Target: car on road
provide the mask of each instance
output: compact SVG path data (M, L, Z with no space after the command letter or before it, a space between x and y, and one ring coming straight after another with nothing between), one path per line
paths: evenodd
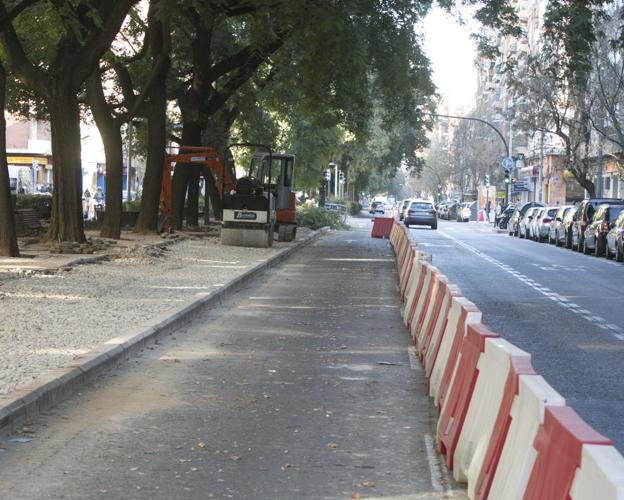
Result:
M624 261L624 212L623 210L612 224L606 238L606 246L605 251L607 260L615 256L616 261L620 262Z
M572 205L558 206L558 208L553 219L550 224L549 231L548 240L550 244L555 244L556 246L560 246L565 243L565 238L566 236L564 222L566 215L575 208Z
M595 212L598 206L604 204L609 204L613 205L618 204L624 204L624 200L616 198L590 198L582 201L577 208L572 225L572 240L571 244L573 249L580 251L584 251L584 243L585 231Z
M469 222L471 219L476 220L476 202L474 201L472 202L463 203L457 207L456 222Z
M410 204L404 218L404 224L408 227L411 225L429 225L433 229L437 229L437 214L432 202L425 200L413 200Z
M520 221L524 216L527 210L534 207L543 207L543 204L536 202L526 202L517 204L511 216L507 225L507 231L510 236L519 236L519 227Z
M542 242L549 238L551 224L553 223L555 216L559 209L559 207L553 206L542 208L535 218L532 228L532 237L535 241Z
M369 213L374 215L374 214L378 213L385 214L385 207L383 202L377 201L373 201L370 206L369 209Z
M619 215L624 209L624 204L618 205L603 204L598 206L592 218L585 231L583 242L583 253L588 254L593 252L597 256L601 256L605 253L607 233L611 230L611 223L615 221Z
M521 238L529 238L530 234L530 224L534 218L534 217L540 209L540 207L528 207L523 216L520 220L518 226L518 236Z

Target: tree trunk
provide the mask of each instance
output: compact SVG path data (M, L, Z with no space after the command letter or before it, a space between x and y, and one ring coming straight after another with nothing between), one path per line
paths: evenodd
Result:
M103 92L100 72L98 69L87 81L87 100L97 126L103 141L106 161L106 175L105 212L103 224L99 235L107 238L120 239L121 233L122 189L123 155L121 132L121 122L112 117Z
M192 179L196 178L197 185L199 181L199 170L196 165L188 164L179 164L175 168L172 180L172 225L174 229L181 229L184 218L184 209L187 197L187 192ZM182 112L183 120L182 145L187 146L201 146L201 128L197 122L187 116L192 113L186 111ZM195 215L193 219L197 226L197 199L195 202Z
M48 233L48 238L53 241L86 243L83 224L80 119L79 105L75 90L68 85L61 81L52 92L52 96L46 102L50 115L52 142L54 191L53 192L52 218Z
M167 140L166 120L167 96L166 79L170 64L168 59L159 74L155 76L154 82L148 94L148 141L146 167L143 183L143 191L141 201L141 210L134 231L139 232L158 231L159 206L165 151ZM150 35L152 60L157 60L167 49L167 42L168 32L160 21L153 18L150 22Z
M104 146L106 162L106 188L105 199L106 203L104 219L100 234L103 237L107 238L120 239L121 233L122 193L123 184L122 180L123 166L123 150L120 124L115 121L109 131L108 127L100 128Z
M19 251L17 243L13 208L11 200L10 183L6 155L6 123L4 115L6 92L6 73L3 66L0 64L0 108L2 111L2 116L0 116L0 256L15 257L19 257Z

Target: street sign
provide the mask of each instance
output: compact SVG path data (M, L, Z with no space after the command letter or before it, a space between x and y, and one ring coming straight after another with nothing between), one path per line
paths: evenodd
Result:
M512 158L508 157L506 157L502 159L501 164L502 168L506 170L510 170L513 166L513 162Z

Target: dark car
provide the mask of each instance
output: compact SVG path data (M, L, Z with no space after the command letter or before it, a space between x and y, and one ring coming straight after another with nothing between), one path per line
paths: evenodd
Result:
M456 202L452 202L448 204L447 209L446 216L445 218L450 221L451 220L455 219L457 216L458 211L460 207L460 203Z
M544 205L540 203L532 201L518 204L515 208L513 213L507 225L507 231L510 236L519 236L519 227L520 221L524 216L528 209L534 207L543 207Z
M572 247L582 252L584 248L584 237L587 226L592 219L597 207L600 205L605 204L615 205L624 204L624 200L615 198L590 198L582 201L577 208L571 228L572 238Z
M607 260L614 256L618 262L624 261L624 211L622 211L617 218L611 225L609 233L607 234L606 254Z
M409 227L411 225L429 225L433 229L437 229L437 216L435 208L431 202L424 200L412 201L405 214L404 221L405 226Z
M501 213L498 218L498 227L501 229L507 229L510 219L514 212L515 208L514 204L509 204Z
M583 242L583 253L588 254L594 252L596 256L602 256L605 252L607 234L611 227L611 222L615 221L620 213L624 210L624 204L620 205L615 205L603 204L598 206L592 218L585 231Z

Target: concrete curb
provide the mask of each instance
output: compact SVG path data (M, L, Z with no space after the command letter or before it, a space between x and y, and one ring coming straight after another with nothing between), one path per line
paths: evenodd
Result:
M0 436L18 431L22 425L32 420L42 413L68 398L97 377L105 370L121 364L153 342L175 331L190 321L195 312L204 307L221 303L225 299L238 291L246 284L265 271L281 263L298 250L313 242L330 230L327 226L316 231L303 240L278 252L265 261L257 264L222 287L209 293L190 303L156 317L149 322L138 326L124 335L111 339L88 353L74 359L67 365L47 373L37 379L31 384L5 395L0 395Z

